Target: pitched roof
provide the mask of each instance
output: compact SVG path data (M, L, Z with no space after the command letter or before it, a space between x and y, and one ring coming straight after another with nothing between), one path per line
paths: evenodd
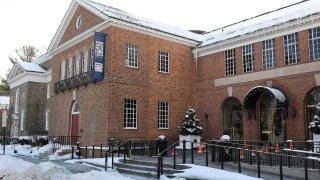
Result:
M17 61L17 64L25 70L25 71L30 72L34 72L43 73L47 71L40 66L40 65L33 62L29 62Z
M240 22L229 25L212 31L203 35L205 40L200 46L204 46L220 42L229 39L255 32L264 29L283 24L292 21L300 19L320 13L320 0L306 0L282 8L247 19Z

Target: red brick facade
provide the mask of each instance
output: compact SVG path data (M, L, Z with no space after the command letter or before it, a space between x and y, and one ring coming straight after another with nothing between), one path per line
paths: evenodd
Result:
M217 52L195 58L193 53L195 47L147 34L114 25L111 25L100 31L107 34L105 78L102 82L92 83L68 90L60 91L52 96L51 102L49 135L70 135L71 108L75 100L80 104L80 122L79 133L82 143L86 144L101 143L105 142L109 139L121 139L136 138L151 139L163 134L170 140L178 140L178 133L177 128L188 106L193 104L204 128L203 140L218 139L223 132L223 125L224 121L223 112L225 103L229 97L234 97L240 102L242 106L248 92L256 86L266 86L271 83L271 87L278 89L286 96L288 104L286 122L286 139L301 140L307 140L306 97L312 88L317 87L315 76L320 70L286 75L274 75L273 71L279 69L283 72L294 71L287 68L301 67L305 64L313 64L319 67L319 63L309 61L308 30L299 31L300 64L287 66L284 62L283 36L275 37L276 61L276 67L270 70L264 70L262 63L262 48L261 41L254 42L254 71L249 73L243 73L242 62L242 46L235 47L236 75L229 77L225 77L225 68L224 51ZM62 46L71 39L104 21L81 6L75 12L65 31L59 44ZM62 60L67 61L69 55L74 59L76 52L81 53L84 47L88 50L93 47L93 34L87 38L55 54L52 58L52 88L60 79L60 64ZM259 112L255 113L255 118L248 119L245 110L243 110L243 139L249 139L256 140L260 139L259 124ZM124 129L124 99L137 99L137 129ZM158 129L158 101L165 101L169 103L169 129ZM125 65L126 43L139 46L138 68L129 67ZM169 73L158 72L158 51L166 51L169 55ZM223 85L216 84L217 80L237 77L242 74L246 82L234 82ZM74 28L78 14L84 17L82 26L78 29ZM249 74L260 77L257 80L247 80ZM273 78L267 78L262 76L264 72L273 74ZM205 112L209 115L207 121L204 116Z

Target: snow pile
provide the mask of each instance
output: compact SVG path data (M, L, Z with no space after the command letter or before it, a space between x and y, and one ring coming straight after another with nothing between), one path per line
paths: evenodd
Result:
M230 141L231 139L229 135L223 135L220 137L220 141Z

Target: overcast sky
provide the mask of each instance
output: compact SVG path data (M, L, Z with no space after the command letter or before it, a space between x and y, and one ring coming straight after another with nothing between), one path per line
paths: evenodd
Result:
M301 1L302 0L195 0L127 0L95 0L95 1L129 12L161 22L189 30L202 30L209 31L233 23L285 6ZM4 77L8 70L12 65L8 58L11 55L15 56L14 50L24 45L32 45L41 50L42 54L45 53L62 19L72 0L0 0L0 7L1 28L0 35L0 58L1 62L0 69L0 76Z

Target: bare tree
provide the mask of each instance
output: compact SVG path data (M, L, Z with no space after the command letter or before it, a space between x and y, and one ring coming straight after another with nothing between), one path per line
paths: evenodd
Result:
M15 49L16 54L17 54L19 59L26 62L30 62L36 57L37 57L39 50L40 49L38 49L31 45L24 45L18 49ZM8 59L14 64L17 60L17 58L12 56L11 54Z

